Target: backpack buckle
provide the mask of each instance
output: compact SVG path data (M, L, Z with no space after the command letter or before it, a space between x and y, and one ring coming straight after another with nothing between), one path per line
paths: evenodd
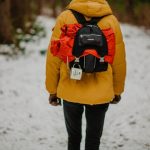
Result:
M104 63L105 61L104 57L100 57L100 63Z
M75 59L75 63L79 63L80 62L79 58L76 57Z

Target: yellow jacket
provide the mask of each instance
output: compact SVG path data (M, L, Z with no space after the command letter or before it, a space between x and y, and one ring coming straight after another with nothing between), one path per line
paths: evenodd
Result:
M69 71L66 64L59 59L59 58L52 55L49 49L47 53L46 70L46 88L50 94L57 94L57 96L68 101L73 102L92 105L95 104L109 103L114 97L114 95L120 95L124 90L125 79L126 73L126 67L125 48L119 24L115 16L113 15L111 10L106 0L72 0L72 1L67 8L75 10L85 15L87 19L90 17L97 17L107 15L107 16L100 20L98 24L101 29L111 28L115 31L116 47L116 51L114 60L113 64L108 66L108 70L104 72L100 72L91 74L83 74L83 77L81 81L73 80L70 79ZM72 24L77 22L70 10L66 10L59 15L57 19L55 27L52 35L51 40L55 40L59 39L61 32L60 28L65 24Z

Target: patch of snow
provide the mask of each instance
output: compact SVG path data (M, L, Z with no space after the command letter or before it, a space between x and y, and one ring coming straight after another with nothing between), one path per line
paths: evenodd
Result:
M5 54L3 55L8 54L10 54L11 56L12 52L12 48L14 47L13 43L12 45L8 45L5 44L1 45L0 46L0 54Z
M39 40L38 36L34 36L34 38L35 42L30 42L30 43L26 45L27 53L31 53L35 51L39 51L38 52L41 50L46 50L48 46L52 32L53 26L54 28L55 20L53 19L49 19L48 17L44 17L40 16L39 18L38 16L37 23L38 24L39 24L45 28L46 36Z

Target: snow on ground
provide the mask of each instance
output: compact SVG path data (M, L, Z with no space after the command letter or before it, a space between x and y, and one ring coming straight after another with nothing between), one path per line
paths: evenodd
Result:
M62 107L53 107L48 104L48 94L45 90L45 56L40 56L39 50L47 47L51 33L51 30L54 24L54 20L42 17L38 20L43 23L47 31L47 36L41 40L30 44L27 47L27 51L26 55L20 57L11 59L0 55L0 150L63 150L67 149L67 136L64 121ZM150 37L141 29L137 27L124 24L123 23L122 28L126 45L127 53L128 72L125 92L122 101L117 105L110 105L106 118L103 137L101 143L102 150L150 150L150 99L150 69L149 65L150 61L149 57L150 55ZM85 129L85 119L83 116L83 133ZM83 134L82 150L84 146L84 138L85 134Z

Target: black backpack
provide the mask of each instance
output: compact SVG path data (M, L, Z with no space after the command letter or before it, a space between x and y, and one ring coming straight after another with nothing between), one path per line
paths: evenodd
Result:
M83 25L84 26L80 28L76 34L72 52L73 56L77 57L76 58L75 60L69 63L69 67L72 68L72 67L81 68L83 72L88 73L99 72L106 71L108 67L108 63L104 61L104 56L107 55L108 55L108 46L106 38L103 33L102 31L97 24L103 17L95 17L90 20L91 21L86 21L85 17L81 14L80 13L73 10L71 10L71 11L75 17L77 19L78 23ZM90 54L86 56L80 57L86 49L92 49L96 50L96 51L100 57L100 58L95 57L95 56Z

